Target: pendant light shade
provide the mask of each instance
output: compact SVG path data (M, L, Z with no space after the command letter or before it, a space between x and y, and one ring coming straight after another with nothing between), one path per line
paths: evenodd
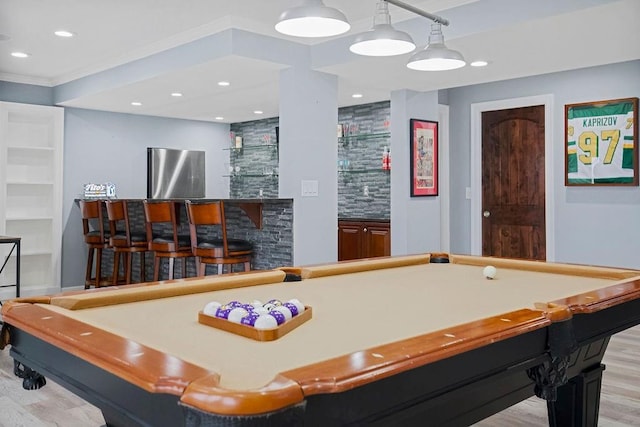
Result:
M448 49L444 43L444 39L441 28L441 24L435 22L431 27L431 32L428 44L424 49L412 55L407 65L408 68L421 71L435 71L450 70L460 68L466 65L464 58L460 53L454 50Z
M376 13L374 17L373 29L360 34L355 38L354 42L350 47L350 51L357 54L367 56L390 56L404 54L413 51L416 47L412 39L407 33L396 30L391 24L391 18L388 9L388 5L386 1L382 0L377 3Z
M350 25L347 20L345 15L337 9L325 6L321 0L303 0L301 5L287 10L282 13L275 27L277 31L283 34L300 37L326 37L338 35L346 32L350 29Z
M431 24L431 33L429 36L429 44L422 50L412 55L407 66L413 70L424 71L439 71L452 70L463 67L467 64L462 56L460 52L447 48L444 43L444 38L440 24Z

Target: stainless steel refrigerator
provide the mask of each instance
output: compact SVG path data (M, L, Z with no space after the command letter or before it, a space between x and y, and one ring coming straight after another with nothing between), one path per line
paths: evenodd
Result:
M147 198L153 199L190 198L205 198L205 151L199 151L148 147L147 152Z

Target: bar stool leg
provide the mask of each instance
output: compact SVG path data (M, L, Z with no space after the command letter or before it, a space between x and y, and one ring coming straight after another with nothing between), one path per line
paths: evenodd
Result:
M161 259L160 257L154 256L154 281L158 281L159 279L159 275Z
M174 259L173 257L169 257L168 259L169 263L169 270L168 275L169 280L173 280L174 278Z
M93 264L94 250L93 248L89 248L87 263L86 269L85 282L85 289L89 289L91 285L92 277Z
M112 283L113 285L117 285L119 277L119 269L120 253L114 250L114 260L113 264Z
M146 282L146 264L145 266L146 260L146 252L141 252L139 253L140 259L140 263L141 267L140 274L140 280L142 283Z
M128 251L125 255L125 284L128 284L127 285L131 283L132 267L132 253Z
M103 252L101 248L97 248L96 250L97 254L96 261L96 271L95 284L95 288L100 287L101 283L101 278L102 270L101 272L102 264L102 256Z

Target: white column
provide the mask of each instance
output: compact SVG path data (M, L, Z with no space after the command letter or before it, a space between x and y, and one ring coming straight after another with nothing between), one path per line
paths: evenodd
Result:
M440 196L416 197L410 197L410 118L433 121L438 121L438 92L418 92L405 90L391 92L391 145L392 159L391 182L391 229L392 255L401 255L436 251L440 251Z
M313 71L302 67L297 67L283 70L280 75L279 170L279 197L294 199L294 264L302 265L337 261L337 76ZM303 186L306 192L303 196Z

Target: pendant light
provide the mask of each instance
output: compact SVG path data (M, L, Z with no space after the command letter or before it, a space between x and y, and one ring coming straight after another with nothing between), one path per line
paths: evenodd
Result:
M448 49L444 43L444 37L442 32L440 23L433 23L431 26L431 32L427 46L422 50L412 55L407 65L408 68L421 71L433 71L450 70L460 68L466 65L464 58L460 53L454 50Z
M379 0L376 6L376 12L374 16L372 29L357 36L350 47L350 51L357 54L367 56L389 56L405 54L414 50L416 46L411 38L407 33L396 30L392 27L390 14L388 8L388 3L384 0Z
M337 9L329 7L323 4L322 0L303 0L300 5L284 11L280 16L279 20L275 27L277 31L283 34L300 37L326 37L338 35L346 32L351 28L345 15Z

